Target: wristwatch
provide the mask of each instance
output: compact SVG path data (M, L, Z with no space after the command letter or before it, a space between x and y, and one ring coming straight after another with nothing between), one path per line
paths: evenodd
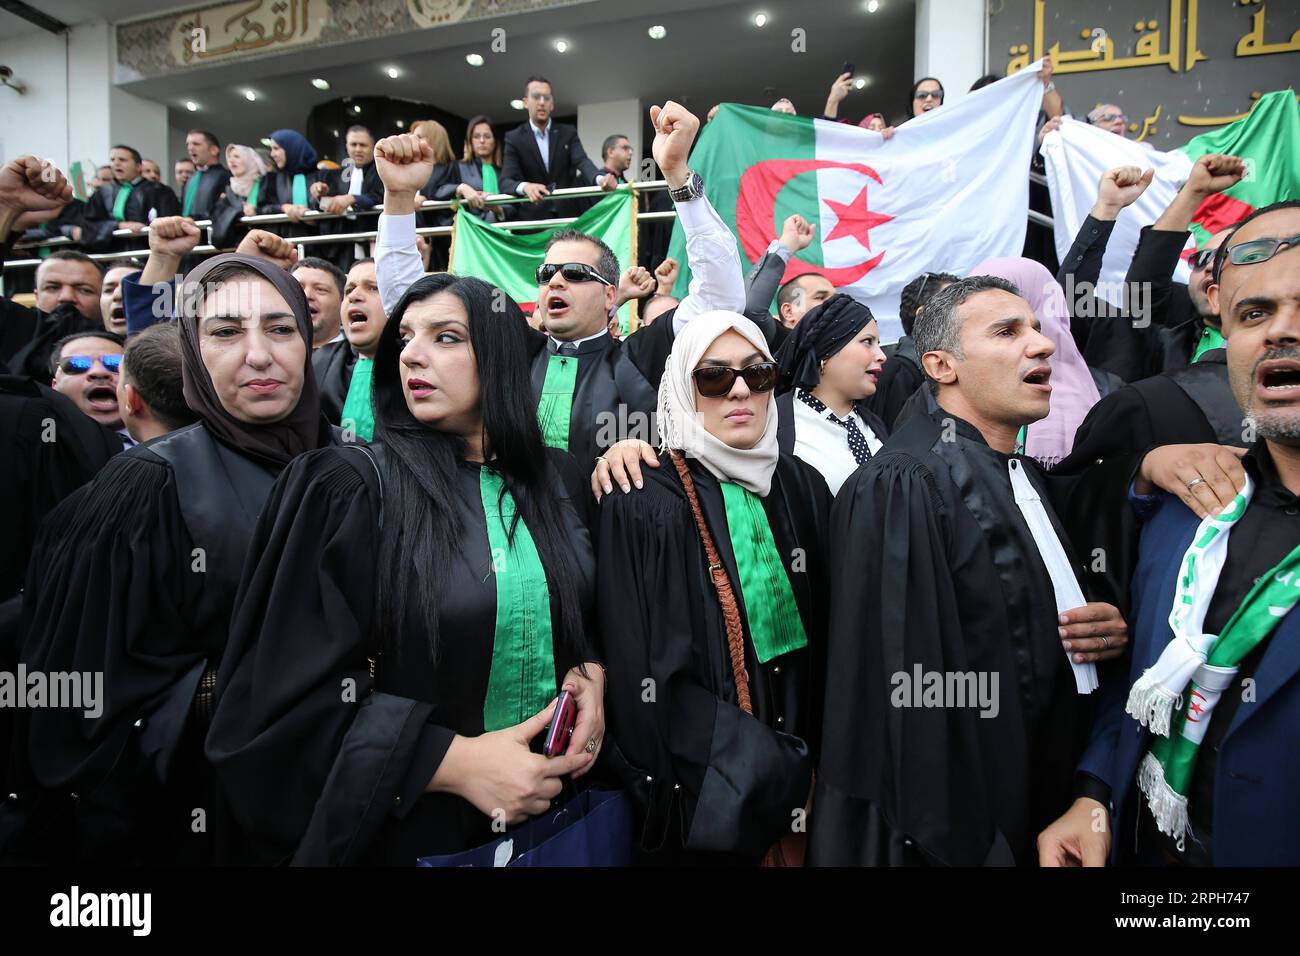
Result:
M686 202L703 197L705 193L703 180L699 173L692 170L688 181L681 187L669 190L670 197L674 203Z

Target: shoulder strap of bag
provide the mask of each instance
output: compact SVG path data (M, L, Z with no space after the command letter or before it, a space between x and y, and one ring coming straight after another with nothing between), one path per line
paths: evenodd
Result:
M744 664L744 640L743 629L733 588L703 517L693 480L684 458L679 451L673 450L670 454L686 493L697 529L704 547L712 580L722 608L739 707L746 713L752 713L748 679Z

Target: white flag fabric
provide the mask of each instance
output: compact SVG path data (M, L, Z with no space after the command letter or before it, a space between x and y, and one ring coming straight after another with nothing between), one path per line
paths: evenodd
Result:
M1192 160L1181 149L1162 153L1146 145L1065 116L1058 130L1047 134L1040 150L1044 157L1054 219L1054 238L1058 256L1063 261L1079 230L1096 201L1100 179L1107 170L1124 165L1156 170L1153 180L1137 201L1120 212L1106 249L1097 294L1114 305L1123 305L1122 285L1143 227L1155 222L1171 202L1191 172ZM1186 262L1181 260L1174 275L1175 281L1186 283L1190 277Z
M751 265L762 257L785 217L797 211L817 226L814 243L790 260L783 282L809 271L823 274L836 288L867 304L879 320L882 341L893 341L901 335L898 311L901 288L925 271L943 271L961 275L986 258L1022 254L1028 214L1028 174L1043 91L1036 65L899 126L891 139L852 125L725 103L703 132L690 163L703 176L710 201L736 233L742 255ZM685 264L683 237L677 228L669 254ZM680 276L677 289L684 289L690 275Z

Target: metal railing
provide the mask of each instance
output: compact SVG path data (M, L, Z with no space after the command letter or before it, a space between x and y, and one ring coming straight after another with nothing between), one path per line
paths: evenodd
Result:
M312 210L296 221L285 214L263 214L241 217L241 222L252 228L289 223L297 224L342 219L377 218L383 211L382 206L369 210L360 210L344 213L325 213ZM341 242L373 240L377 237L377 228L352 232L288 237L298 247ZM577 217L506 221L489 224L501 229L512 230L546 227L573 223ZM555 189L548 198L558 200L605 196L607 192L596 186ZM101 261L147 257L149 251L147 245L140 248L90 254L90 258ZM16 245L15 252L41 248L55 248L80 245L79 241L64 237L56 237L41 242ZM450 211L467 204L458 200L427 200L415 211L420 212ZM667 188L666 180L654 180L620 185L618 191L656 192ZM208 241L195 247L190 255L208 255L224 251L211 244L211 220L196 220L195 224L202 230L209 230ZM527 197L495 193L485 199L487 205L529 204ZM32 268L40 265L43 259L38 257L4 262L4 269ZM675 210L637 214L638 221L656 221L676 218ZM451 235L452 226L418 227L416 235L427 236ZM147 238L147 228L138 232L127 229L114 230L113 238Z

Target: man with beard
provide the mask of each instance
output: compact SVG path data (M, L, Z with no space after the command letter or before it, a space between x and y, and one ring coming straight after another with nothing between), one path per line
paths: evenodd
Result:
M82 252L56 251L37 268L35 310L17 304L6 298L0 298L0 360L12 374L44 380L49 371L50 348L55 341L74 332L103 328L99 301L103 276L98 265ZM34 156L21 156L0 167L0 248L7 259L15 225L24 213L59 209L72 198L71 188L60 174L56 180L63 185L59 195L48 194L47 181L41 178L49 168Z
M346 280L344 273L330 261L316 257L306 257L294 263L289 271L298 280L306 295L313 329L313 351L329 343L343 341L340 317L340 307Z
M368 442L373 434L374 422L370 396L370 387L372 364L386 318L380 298L374 259L367 258L357 261L347 274L341 311L342 329L345 340L325 345L315 351L312 360L321 395L321 409L332 424L341 425L346 435L350 433Z
M1210 462L1193 463L1182 449L1146 457L1134 483L1135 504L1145 518L1137 571L1133 579L1132 665L1128 681L1102 700L1080 771L1075 805L1038 837L1040 861L1045 865L1115 864L1257 866L1300 864L1300 828L1293 814L1300 792L1300 628L1295 581L1300 560L1300 202L1291 200L1256 210L1229 233L1217 252L1207 298L1223 322L1231 387L1257 439L1240 462L1226 449ZM1152 492L1162 476L1187 488L1182 501Z

